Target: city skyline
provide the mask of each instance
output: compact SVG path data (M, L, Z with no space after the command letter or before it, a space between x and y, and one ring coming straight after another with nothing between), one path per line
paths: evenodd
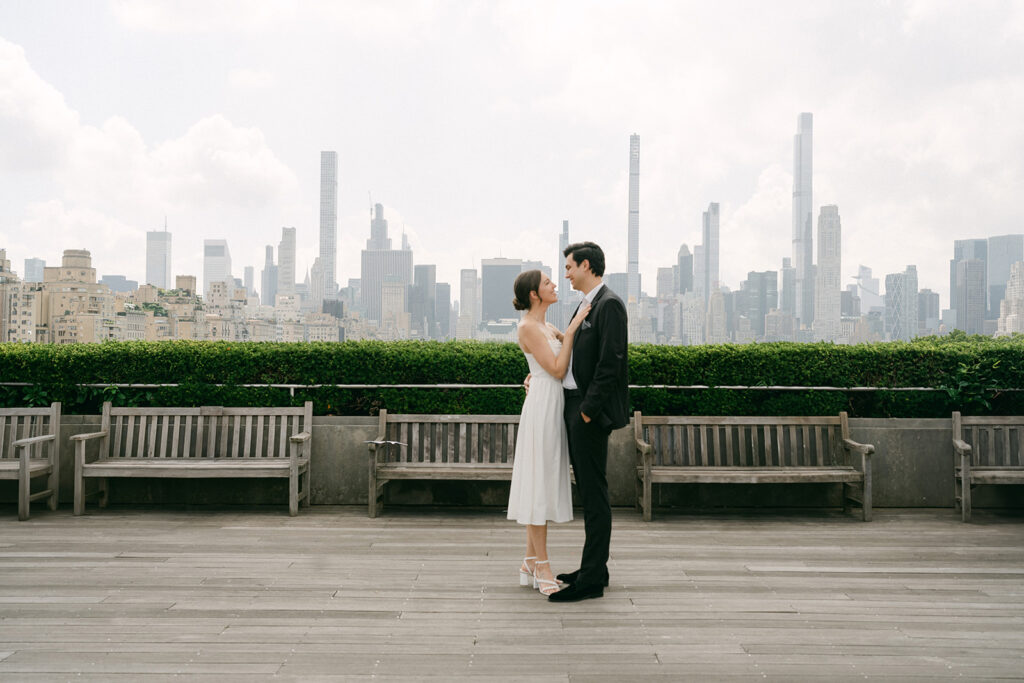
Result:
M949 242L1022 231L1016 194L1023 175L1021 118L1024 113L1024 9L1014 4L862 3L853 12L844 3L708 6L635 3L627 7L537 3L443 4L397 9L366 4L309 2L293 8L255 0L245 5L123 0L74 3L12 2L0 7L0 67L13 86L0 96L0 179L9 189L0 200L0 241L10 253L57 263L63 248L89 247L99 271L144 281L145 233L168 225L174 236L173 274L201 275L204 239L226 239L236 268L264 263L263 246L277 244L282 226L297 228L295 278L301 282L319 252L321 151L337 151L337 284L358 275L369 193L386 208L395 235L406 233L419 262L437 265L437 282L459 283L459 271L495 257L541 259L558 247L560 221L570 220L570 240L593 239L607 249L610 272L627 272L628 168L622 157L631 131L644 137L638 270L650 294L667 251L701 243L701 214L712 201L720 205L721 282L736 289L750 271L776 270L792 254L793 120L801 111L814 113L814 221L822 205L838 205L843 215L843 282L850 285L861 263L884 275L918 264L920 285L937 291L948 308ZM726 25L744 51L721 51L708 28ZM383 48L389 59L369 63L363 55Z

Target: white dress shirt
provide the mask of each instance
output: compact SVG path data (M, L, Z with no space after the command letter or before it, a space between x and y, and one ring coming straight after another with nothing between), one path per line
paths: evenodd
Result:
M569 361L569 365L566 373L562 381L563 388L568 389L579 389L572 373L572 352ZM583 302L591 304L599 291L604 286L604 282L600 282L589 292L585 295L583 301L580 305L583 305Z

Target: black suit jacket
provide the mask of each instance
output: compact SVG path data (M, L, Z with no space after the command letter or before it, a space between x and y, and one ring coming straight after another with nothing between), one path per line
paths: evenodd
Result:
M629 421L628 371L628 324L626 308L621 299L605 284L595 296L588 316L576 333L573 341L572 374L583 396L581 411L607 430L625 427Z

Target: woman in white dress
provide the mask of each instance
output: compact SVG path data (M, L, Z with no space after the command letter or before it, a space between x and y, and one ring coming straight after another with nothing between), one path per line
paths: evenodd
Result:
M527 311L518 326L519 344L526 356L531 374L529 389L522 409L515 451L508 514L508 518L527 526L526 556L519 570L521 585L532 585L546 596L560 589L549 566L547 552L547 521L564 522L572 520L572 506L567 438L563 417L564 396L561 381L568 368L574 334L589 312L590 306L584 303L563 334L545 320L547 308L558 300L555 283L538 269L520 273L514 284L514 307Z

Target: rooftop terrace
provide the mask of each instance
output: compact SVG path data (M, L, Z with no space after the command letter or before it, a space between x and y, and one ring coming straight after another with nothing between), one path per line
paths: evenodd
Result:
M951 510L879 510L870 525L838 512L724 515L666 515L646 524L631 510L617 510L612 542L611 585L603 599L555 606L517 583L516 569L524 544L524 532L497 511L389 508L384 518L367 519L365 507L314 506L295 519L273 508L221 509L114 508L75 518L67 511L40 511L27 523L17 523L12 506L0 508L0 678L11 680L153 680L175 677L224 681L370 679L589 681L733 678L778 680L1006 679L1024 676L1024 518L982 511L967 525ZM584 532L580 520L551 528L549 542L555 571L574 569Z

